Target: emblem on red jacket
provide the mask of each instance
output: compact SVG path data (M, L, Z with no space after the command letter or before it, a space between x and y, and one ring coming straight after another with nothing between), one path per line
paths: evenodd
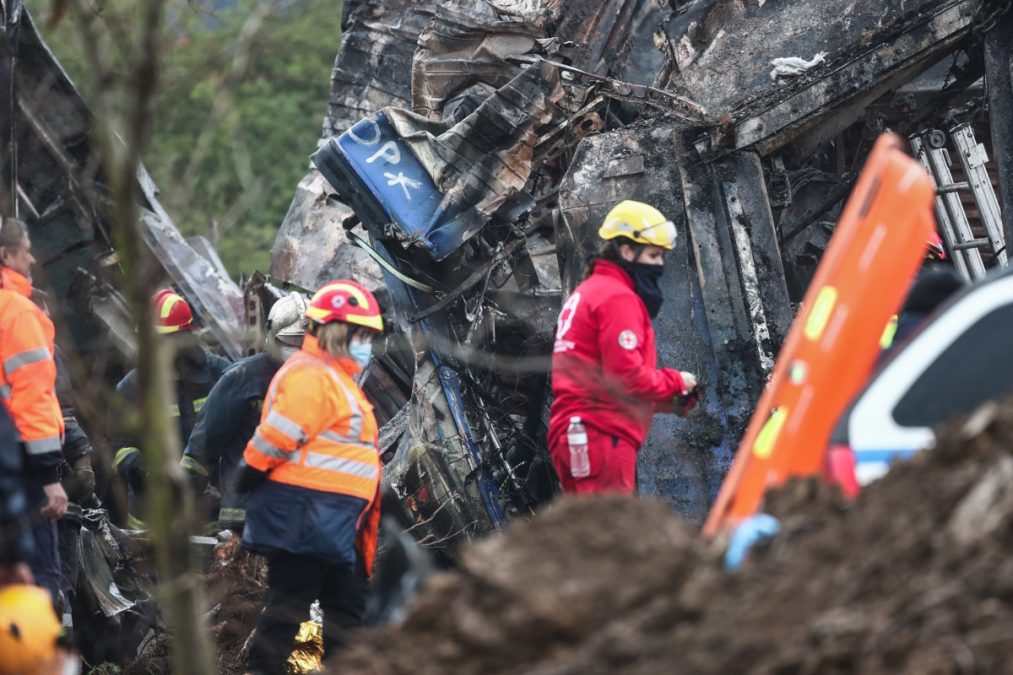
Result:
M624 349L632 351L638 347L638 339L635 333L631 330L628 329L621 332L618 337L618 344Z

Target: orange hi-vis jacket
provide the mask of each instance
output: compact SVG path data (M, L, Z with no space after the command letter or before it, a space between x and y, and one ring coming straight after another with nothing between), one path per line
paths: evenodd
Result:
M276 548L344 563L354 560L353 543L368 573L375 555L380 512L379 498L381 466L378 448L378 429L372 407L352 377L362 369L350 358L332 358L321 349L313 336L306 336L302 349L286 361L275 375L265 398L260 425L243 453L248 466L268 474L268 481L252 491L248 502L244 543L255 549ZM290 508L306 499L306 508Z
M16 427L27 454L28 471L39 475L45 484L57 482L64 428L63 417L55 392L56 370L54 355L55 329L51 321L40 308L30 300L31 282L24 276L8 268L1 268L0 276L0 395Z

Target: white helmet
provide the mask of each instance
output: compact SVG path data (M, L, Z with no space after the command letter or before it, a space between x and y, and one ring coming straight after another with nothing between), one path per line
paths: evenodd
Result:
M270 310L267 321L268 336L280 342L291 346L300 347L307 329L308 323L305 317L308 301L305 296L297 292L291 292L290 294L277 300Z

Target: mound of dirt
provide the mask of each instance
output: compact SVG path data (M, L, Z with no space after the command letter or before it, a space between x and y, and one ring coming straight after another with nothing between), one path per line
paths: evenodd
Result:
M210 617L211 633L218 658L219 672L223 675L246 672L244 648L260 613L266 586L266 563L264 557L252 554L239 546L239 537L234 537L216 548L215 559L207 578L208 588L208 604L211 609Z
M235 675L246 672L244 647L259 615L266 586L266 564L263 558L240 548L237 536L215 547L214 559L206 573L208 617L211 635L218 660L218 672L222 675ZM124 675L164 675L173 672L171 635L162 633L149 643L140 655L124 668Z
M753 554L739 574L725 574L711 548L662 504L618 497L561 500L527 523L515 523L504 534L473 545L462 557L461 570L439 577L418 600L401 627L364 633L336 662L343 673L637 673L1013 673L1013 450L1013 402L988 407L941 432L937 447L896 468L851 505L814 483L792 484L768 500L768 508L782 517L782 534Z

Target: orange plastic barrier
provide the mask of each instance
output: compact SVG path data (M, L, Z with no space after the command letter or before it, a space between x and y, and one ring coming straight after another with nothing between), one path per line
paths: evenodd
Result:
M877 358L883 328L900 305L924 256L926 242L934 231L932 180L916 161L903 152L900 137L886 132L879 138L846 205L833 236L777 360L772 378L759 402L703 530L708 536L733 525L756 512L766 490L794 476L816 475L820 472L834 424L869 376Z

